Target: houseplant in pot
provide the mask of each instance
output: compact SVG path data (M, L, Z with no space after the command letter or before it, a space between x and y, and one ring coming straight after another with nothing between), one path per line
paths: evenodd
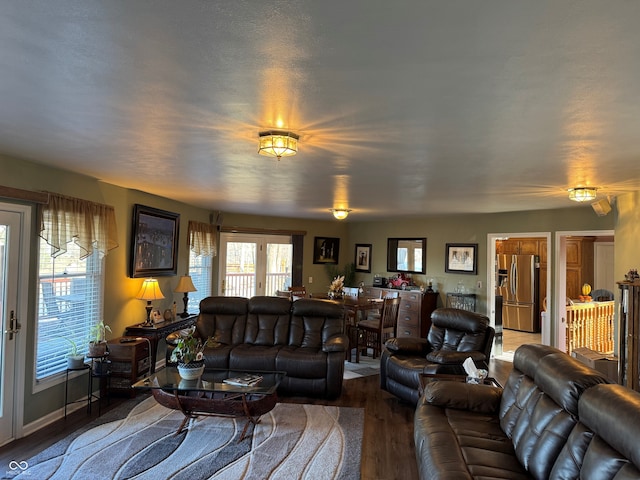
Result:
M93 357L93 358L105 356L107 348L106 337L106 332L112 332L109 326L104 324L104 320L100 320L97 324L92 327L90 332L91 338L89 345L89 357Z
M209 339L203 343L199 338L194 337L195 327L192 327L181 334L177 341L176 346L171 355L170 361L177 363L178 372L183 379L188 380L198 379L202 374L204 370L203 352L209 340Z
M84 364L84 355L79 353L77 345L74 341L69 338L65 337L58 337L66 341L70 344L70 349L67 355L67 369L78 369L83 368Z

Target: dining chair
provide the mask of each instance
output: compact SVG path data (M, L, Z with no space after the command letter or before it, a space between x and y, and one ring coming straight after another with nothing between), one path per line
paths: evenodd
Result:
M356 353L356 363L359 362L360 350L371 348L373 352L373 359L381 354L383 344L387 339L395 336L397 321L401 299L397 296L394 298L385 298L383 302L380 318L371 320L369 319L358 322L356 340L357 344Z
M396 298L400 297L398 291L387 290L382 290L380 294L380 299ZM367 320L379 320L381 314L381 310L372 310L367 313Z
M293 301L294 300L300 298L306 298L307 294L305 286L292 286L288 288L288 289L291 295Z

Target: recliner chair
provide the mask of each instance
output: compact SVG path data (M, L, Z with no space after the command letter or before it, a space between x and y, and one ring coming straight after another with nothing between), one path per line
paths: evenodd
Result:
M412 404L417 404L419 397L420 374L426 373L465 374L463 363L470 356L478 368L488 369L490 357L495 331L489 324L489 318L481 314L453 308L437 308L431 315L432 325L426 339L413 337L392 338L387 341L381 357L380 372L381 388Z

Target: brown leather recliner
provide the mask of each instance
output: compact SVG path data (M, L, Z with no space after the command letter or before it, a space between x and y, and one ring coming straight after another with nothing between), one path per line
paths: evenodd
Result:
M416 404L419 398L419 374L428 373L466 374L462 364L470 356L478 368L488 369L488 365L495 331L489 324L489 318L481 314L453 308L438 308L431 314L432 325L426 339L411 337L401 337L389 339L386 343L381 357L380 372L381 388L412 404Z

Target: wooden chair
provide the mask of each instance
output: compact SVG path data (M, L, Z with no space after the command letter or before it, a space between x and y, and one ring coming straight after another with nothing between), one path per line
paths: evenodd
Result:
M307 294L305 286L292 286L288 288L288 289L291 295L293 301L294 300L298 298L306 298Z
M380 318L372 320L369 319L358 322L356 339L357 343L356 354L356 362L359 362L360 350L370 348L373 350L373 359L381 354L383 345L387 338L395 337L395 334L401 299L396 296L396 298L385 298L383 302Z

